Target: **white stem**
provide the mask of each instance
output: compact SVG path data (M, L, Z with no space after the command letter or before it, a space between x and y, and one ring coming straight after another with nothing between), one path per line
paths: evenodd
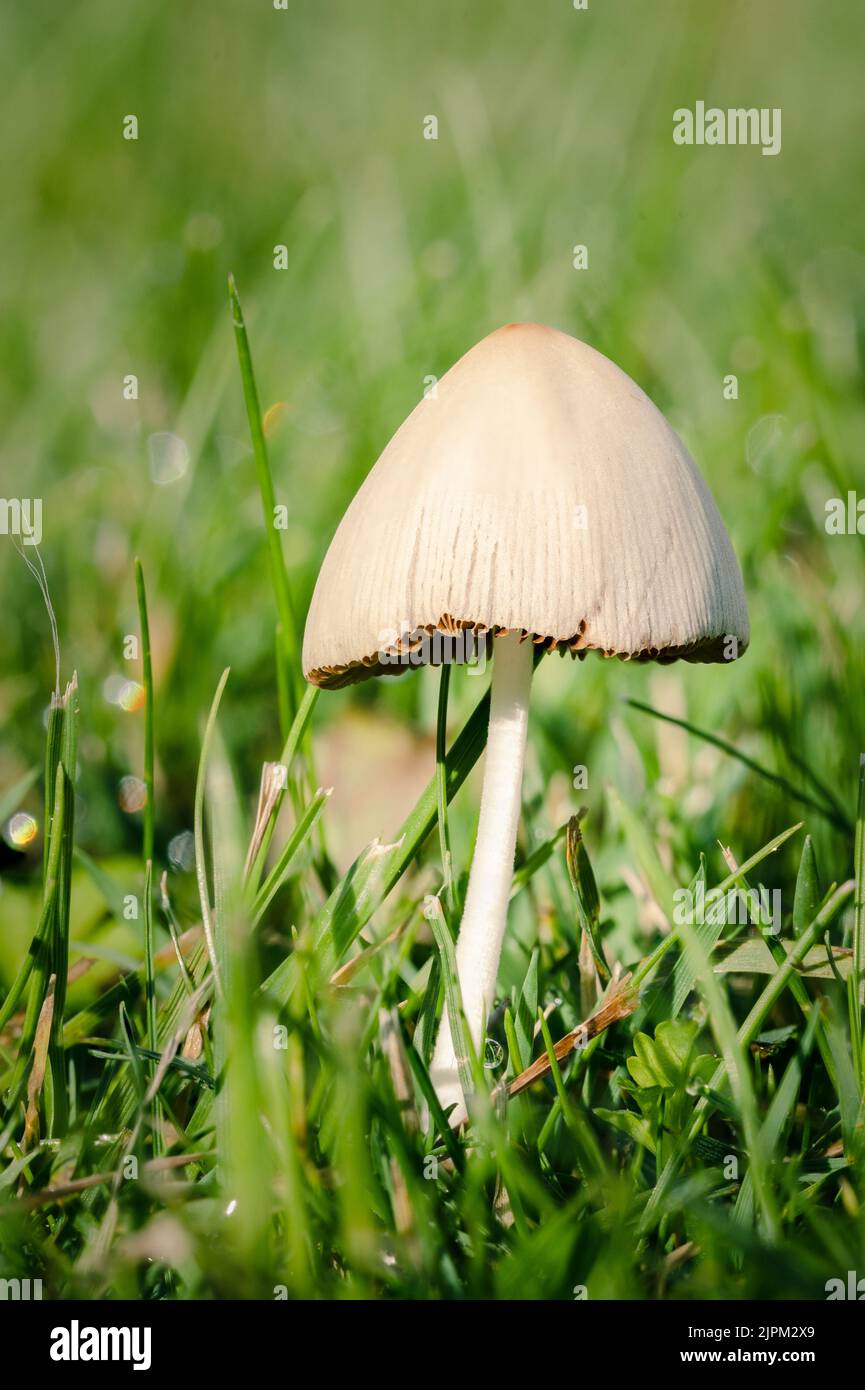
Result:
M519 819L533 661L533 644L511 632L495 638L491 691L490 719L476 844L456 950L456 959L464 1013L475 1050L480 1048L489 1009L492 1005L506 923ZM431 1066L431 1078L444 1109L456 1102L458 1108L450 1122L458 1122L465 1113L447 1011L445 1007Z

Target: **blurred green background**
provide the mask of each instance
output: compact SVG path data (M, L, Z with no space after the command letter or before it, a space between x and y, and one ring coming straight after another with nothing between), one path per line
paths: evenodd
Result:
M63 675L80 674L83 736L78 843L106 864L140 853L140 814L121 809L120 779L142 775L142 712L116 703L123 680L140 680L140 664L123 659L124 636L137 631L132 557L140 555L148 582L156 675L157 855L190 919L195 907L187 844L201 721L223 667L233 668L221 720L245 798L254 806L260 762L280 751L274 670L274 605L226 297L226 272L234 271L243 298L264 409L274 405L270 443L277 493L291 520L283 538L298 610L303 615L325 547L357 485L424 388L480 337L510 319L539 319L587 340L627 370L675 424L710 482L742 563L752 615L752 649L735 667L636 668L605 661L544 662L538 674L527 790L549 830L586 802L593 852L609 894L619 880L616 840L602 837L608 783L644 812L669 860L691 859L719 838L742 857L799 815L785 794L705 745L624 705L631 695L718 733L805 789L819 776L851 810L859 750L865 746L864 540L824 533L825 500L864 487L862 371L865 289L862 211L862 6L853 0L707 4L702 0L591 0L585 13L564 0L384 4L206 0L48 3L4 6L1 64L0 494L44 499L43 555L61 634ZM392 833L432 770L436 676L429 673L322 696L314 718L319 782L336 787L328 812L330 849L341 867L374 835ZM47 617L36 586L7 537L0 540L0 792L41 761L53 661ZM783 152L774 159L752 147L682 148L672 142L672 111L696 103L782 108ZM0 970L8 972L25 938L41 836L28 849L0 846L0 912L6 925ZM849 873L849 840L812 816L818 856L834 878ZM469 793L454 808L454 844L465 868L476 801ZM474 701L479 682L461 674L452 685L453 725ZM75 895L79 929L102 910L92 885ZM589 789L572 789L573 765L589 766ZM588 269L571 265L576 243L588 246ZM139 118L138 141L122 138L128 114ZM724 400L723 379L738 376L738 400ZM41 825L39 790L21 802ZM438 140L422 138L426 116L438 116ZM127 374L138 376L138 400L123 399ZM274 246L286 245L287 269L274 269Z

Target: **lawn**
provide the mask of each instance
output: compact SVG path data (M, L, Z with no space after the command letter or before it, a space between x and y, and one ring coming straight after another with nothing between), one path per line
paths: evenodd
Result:
M825 1299L830 1281L865 1272L865 762L865 474L862 13L855 0L738 3L535 0L293 3L33 1L6 14L0 64L0 419L0 523L12 497L40 503L41 545L0 537L0 1279L41 1279L50 1298ZM453 951L477 830L490 672L426 668L320 693L304 682L299 654L307 609L328 544L354 493L400 423L461 355L498 326L525 319L559 328L608 355L645 390L681 436L713 492L741 565L752 628L749 650L730 666L542 657L535 671L508 928L487 1039L470 1070L470 1124L451 1128L428 1077L437 1019L456 993ZM779 146L677 143L674 113L697 106L780 111Z

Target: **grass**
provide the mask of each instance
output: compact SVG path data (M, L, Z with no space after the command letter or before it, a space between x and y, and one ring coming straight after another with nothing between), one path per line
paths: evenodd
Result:
M45 503L44 559L69 683L53 695L55 656L39 590L11 544L0 543L4 620L0 696L0 1278L41 1278L50 1297L588 1298L824 1298L827 1281L865 1268L862 964L865 957L865 650L862 537L825 534L825 500L865 486L859 455L865 302L852 187L861 186L863 154L854 139L858 8L841 4L830 27L802 0L741 14L733 47L723 19L674 0L636 32L630 6L530 16L519 6L420 12L411 34L395 31L384 4L338 5L340 21L263 11L240 25L226 3L201 8L193 36L167 3L119 23L107 2L87 0L55 35L22 8L0 61L20 146L4 212L11 285L0 343L4 473ZM539 662L500 1001L481 1057L466 1060L473 1087L470 1128L450 1131L426 1071L444 998L461 1022L451 940L469 870L488 705L485 683L467 670L425 671L320 697L299 678L300 623L329 534L370 463L433 376L491 327L518 316L549 320L619 360L675 421L711 483L743 564L754 630L750 652L731 669ZM667 137L671 109L722 92L721 71L743 99L784 106L784 153L772 161L749 149L681 151ZM114 55L96 90L76 77L97 34ZM759 906L733 912L729 892L779 893L778 933ZM699 886L712 913L701 924L682 919L680 892ZM140 142L124 146L107 112L139 112ZM138 812L117 803L117 783L133 775L145 789ZM25 810L42 833L19 844L8 826ZM589 243L589 272L570 268L574 241ZM426 112L439 112L439 142L421 140ZM125 372L138 374L139 400L121 399ZM135 632L141 666L126 666L125 639ZM117 204L136 210L123 238L117 232ZM363 74L388 75L370 104ZM727 371L740 378L736 401L720 392ZM115 698L132 673L144 697ZM272 268L277 243L289 246L288 270Z

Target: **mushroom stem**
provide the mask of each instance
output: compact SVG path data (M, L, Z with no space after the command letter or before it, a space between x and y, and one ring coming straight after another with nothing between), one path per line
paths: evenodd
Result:
M487 1016L493 1000L507 916L519 819L534 649L530 640L521 641L518 633L506 633L494 639L490 718L476 845L457 944L456 962L466 1022L475 1050L481 1047ZM443 1107L458 1104L451 1123L464 1117L463 1098L446 1006L431 1065L431 1078Z

